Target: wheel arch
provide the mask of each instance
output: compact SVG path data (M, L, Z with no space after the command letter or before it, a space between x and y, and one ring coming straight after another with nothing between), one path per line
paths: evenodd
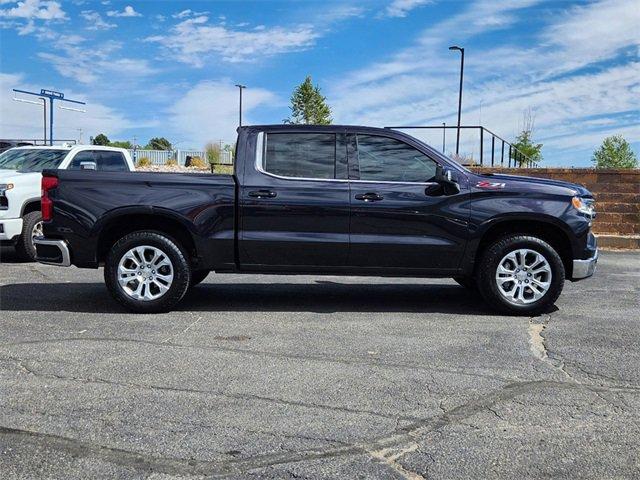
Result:
M180 244L185 251L189 259L193 263L198 264L198 249L194 234L186 219L162 210L149 208L150 209L138 210L125 209L110 214L95 225L94 229L98 232L97 239L97 262L103 262L112 245L125 235L136 231L147 230L165 234Z
M530 217L502 217L487 223L476 238L476 245L473 251L472 264L475 269L483 252L497 239L510 234L518 234L535 236L550 244L558 253L563 263L567 277L571 277L573 265L573 252L570 234L562 224L556 218L542 215L538 215Z
M22 217L27 214L32 212L41 210L41 200L39 196L35 198L31 198L24 202L22 207L21 216Z

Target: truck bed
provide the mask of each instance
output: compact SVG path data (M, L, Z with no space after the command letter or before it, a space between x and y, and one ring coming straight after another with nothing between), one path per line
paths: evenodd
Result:
M59 187L52 191L50 196L55 206L55 225L45 225L45 236L52 238L64 238L69 242L75 257L74 264L97 268L100 254L100 238L109 235L109 229L125 224L129 221L144 222L146 214L155 218L158 214L168 222L175 222L184 226L189 230L197 247L200 242L208 242L210 246L219 243L219 249L212 249L226 258L216 258L214 263L234 265L234 227L236 207L236 182L232 175L166 173L146 172L105 172L81 170L50 170L43 173L59 177ZM203 252L211 249L196 249Z

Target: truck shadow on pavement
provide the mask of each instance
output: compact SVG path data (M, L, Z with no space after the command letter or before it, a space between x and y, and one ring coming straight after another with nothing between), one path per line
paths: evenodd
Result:
M174 311L230 312L251 312L270 311L327 313L348 312L449 313L453 314L490 315L495 314L486 307L481 298L475 293L454 285L391 283L361 284L317 280L313 283L239 283L217 284L205 283L195 287L188 293ZM113 300L102 283L20 283L0 286L0 309L4 311L64 311L86 313L120 313L127 312Z

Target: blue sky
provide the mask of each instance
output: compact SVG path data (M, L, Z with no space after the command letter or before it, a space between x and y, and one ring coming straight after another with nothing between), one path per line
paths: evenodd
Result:
M509 140L522 128L524 112L530 111L535 123L534 140L544 143L545 165L588 166L592 152L607 135L621 133L640 151L640 9L636 0L611 0L588 2L521 0L440 1L436 0L304 1L90 1L0 0L1 67L0 72L0 137L35 137L41 134L41 111L34 105L15 102L10 88L61 90L69 97L87 101L86 113L56 110L56 137L75 138L105 133L112 139L136 139L143 144L150 136L165 136L182 148L200 148L209 140L233 141L237 119L237 82L246 84L244 123L279 123L288 116L290 91L310 73L331 104L335 123L377 125L455 124L457 104L459 54L448 51L448 45L459 44L466 48L462 124L481 124ZM478 141L466 135L461 150L478 158ZM440 133L422 137L440 147ZM452 130L446 151L454 149Z

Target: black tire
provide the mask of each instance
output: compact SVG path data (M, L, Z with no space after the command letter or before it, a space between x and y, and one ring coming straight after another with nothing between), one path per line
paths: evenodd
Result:
M191 276L190 287L193 287L204 281L210 272L209 270L193 270Z
M115 243L108 253L105 261L104 276L107 288L115 300L132 312L145 313L153 313L170 311L183 298L189 287L191 279L191 270L187 256L176 241L161 233L150 231L139 231L128 234ZM144 300L137 299L128 294L118 281L118 268L121 260L131 249L142 246L148 246L160 250L169 260L172 266L173 279L166 292L156 299Z
M499 311L514 314L531 316L548 312L561 293L564 285L565 271L562 260L553 247L541 239L534 236L513 234L500 238L487 247L482 254L477 268L478 288L482 296L489 305ZM547 262L551 272L550 283L546 292L540 299L524 304L515 304L507 300L500 291L496 279L496 273L502 259L511 252L519 249L528 249L543 256ZM534 290L526 290L528 287L523 284L522 287L528 295L532 296Z
M477 289L477 284L475 278L471 277L453 277L454 282L455 281L461 286L469 290L476 291Z
M40 211L35 211L25 214L23 217L23 224L22 231L15 245L16 252L19 258L23 260L32 262L36 261L36 250L32 239L33 230L37 223L42 221L42 216Z

